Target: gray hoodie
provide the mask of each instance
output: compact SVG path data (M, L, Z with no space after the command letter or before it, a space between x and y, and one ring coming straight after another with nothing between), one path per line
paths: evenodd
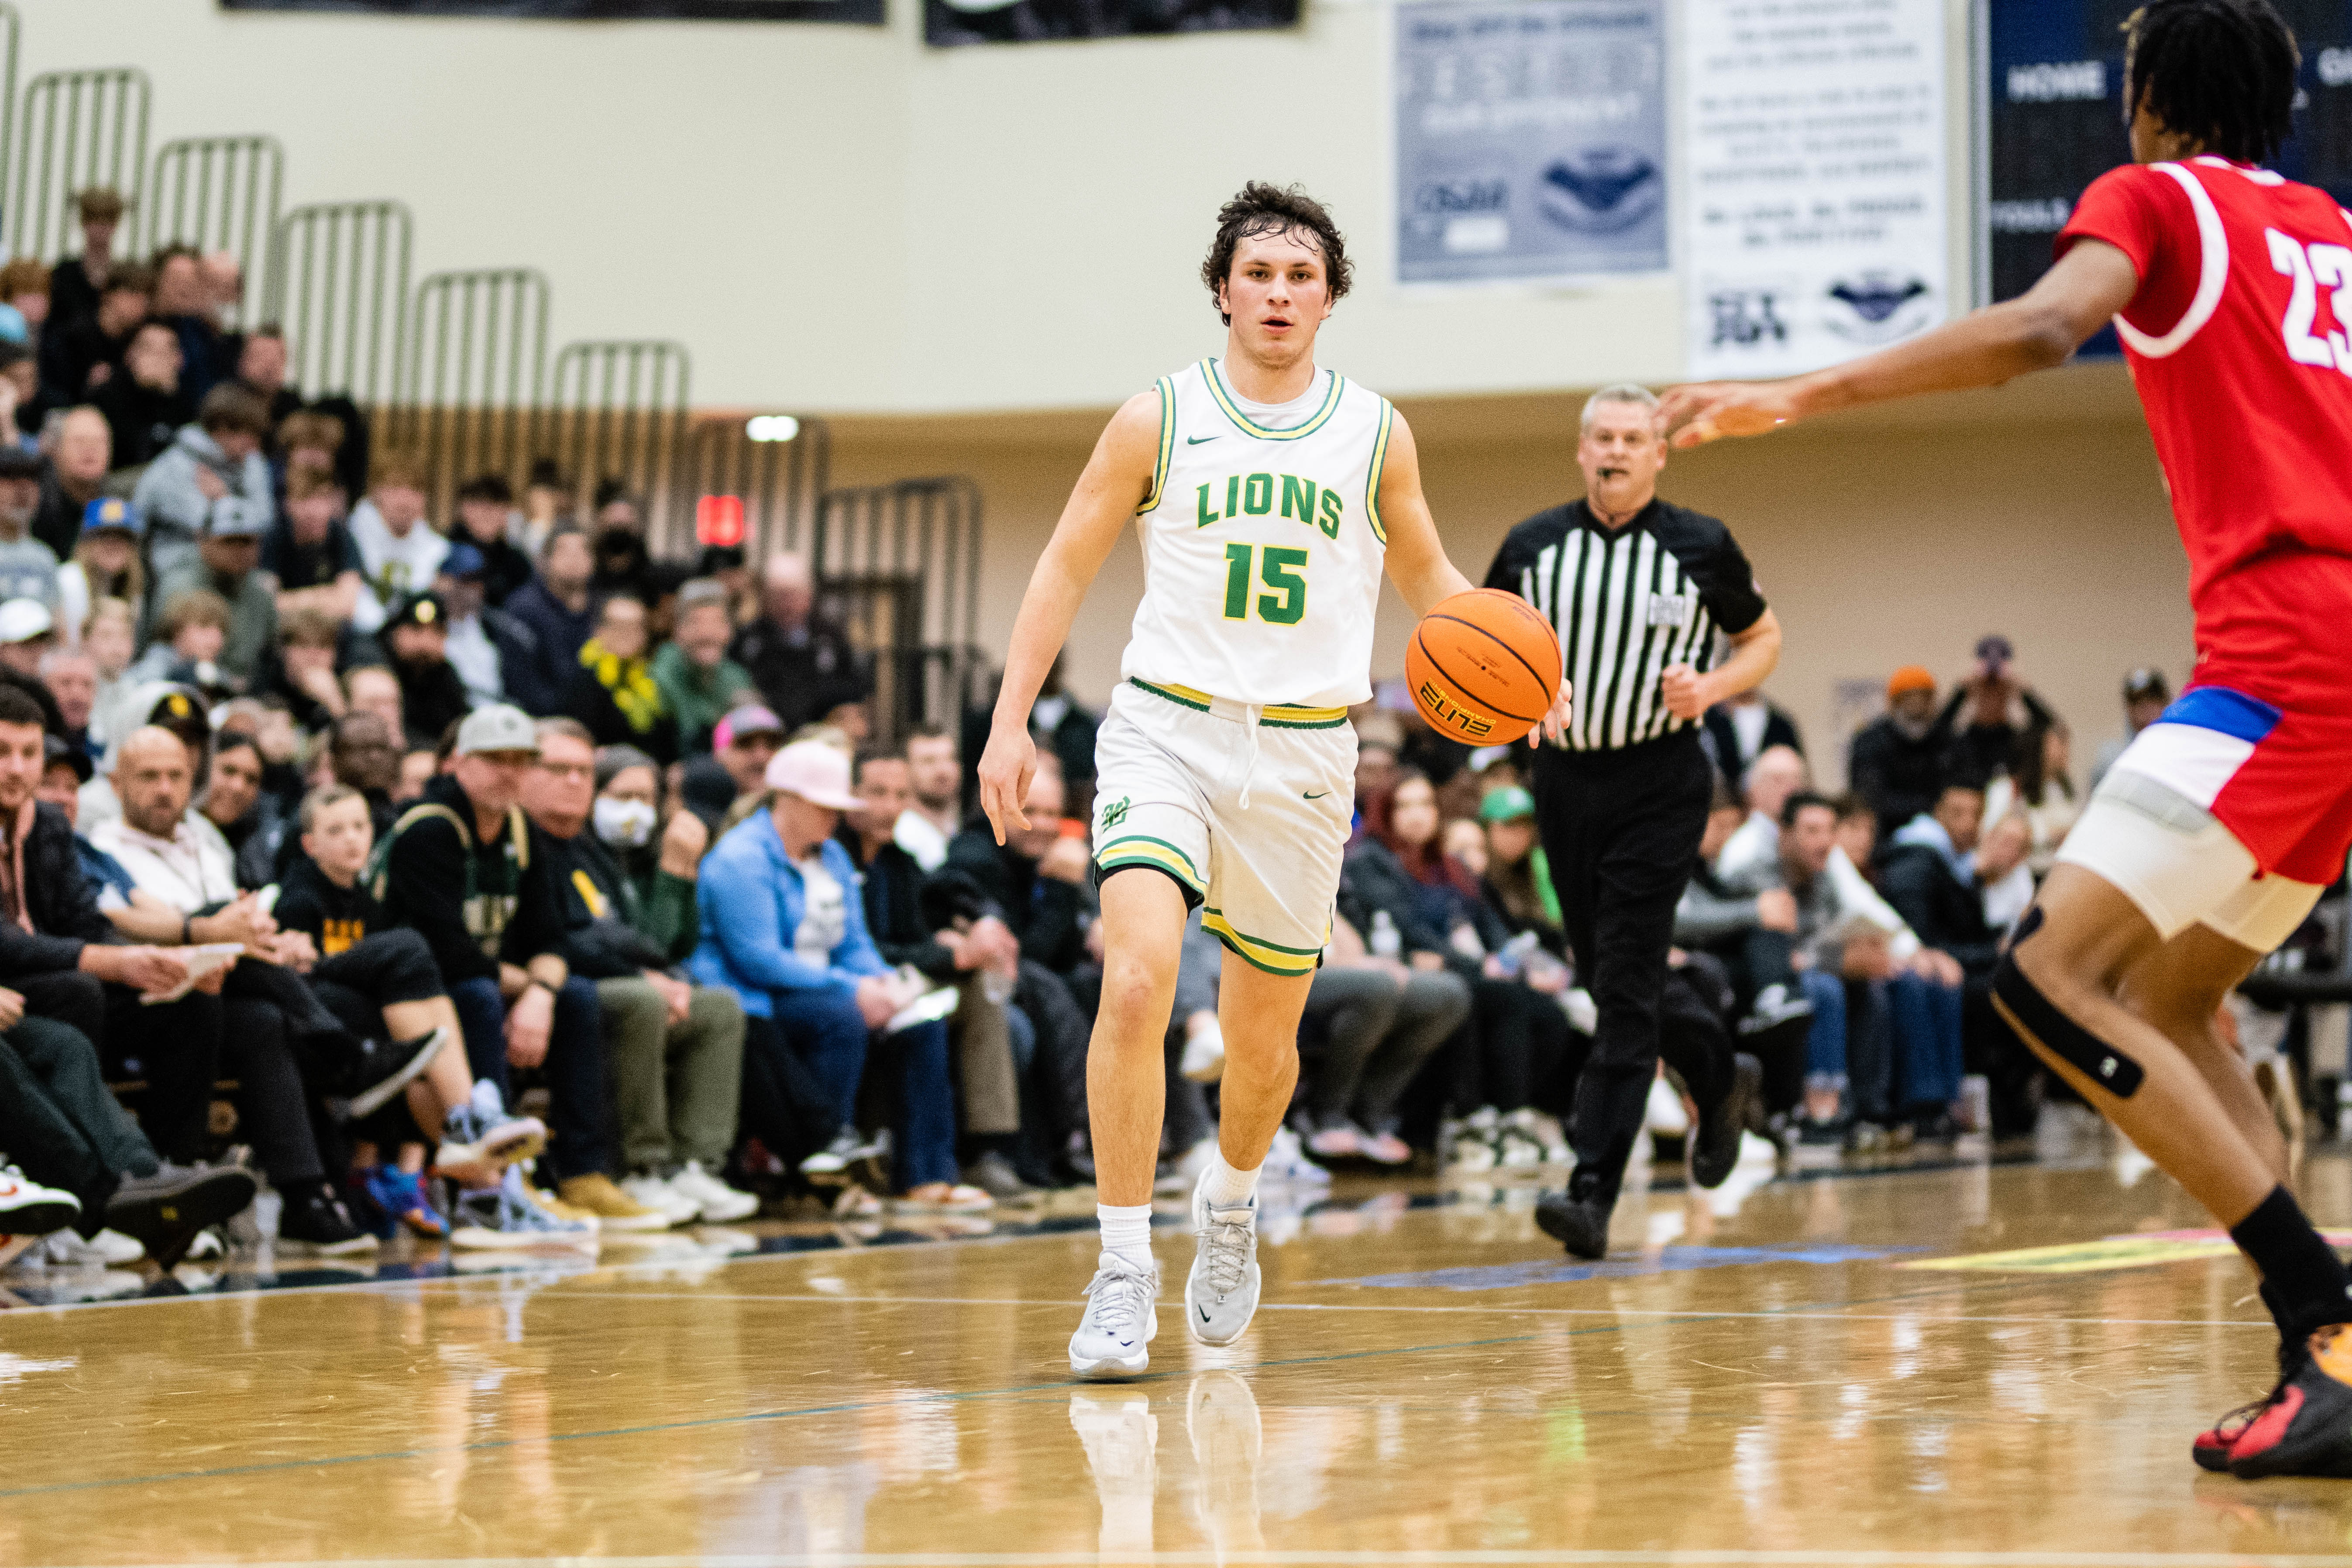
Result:
M196 539L217 510L228 516L244 510L266 528L275 510L269 464L257 452L237 462L228 458L211 435L194 424L181 427L171 447L148 465L131 498L146 521L152 580L160 581L175 568L196 559ZM197 474L207 469L220 480L226 492L218 501L207 497L198 484Z

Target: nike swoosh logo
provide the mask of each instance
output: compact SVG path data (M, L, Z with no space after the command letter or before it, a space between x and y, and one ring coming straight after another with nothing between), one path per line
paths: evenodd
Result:
M1211 1321L1211 1314L1205 1307L1198 1308L1202 1321L1205 1323Z
M1310 800L1324 798L1329 795L1330 791L1304 793L1302 799Z
M1208 437L1187 437L1187 445L1195 445L1220 438L1214 435Z

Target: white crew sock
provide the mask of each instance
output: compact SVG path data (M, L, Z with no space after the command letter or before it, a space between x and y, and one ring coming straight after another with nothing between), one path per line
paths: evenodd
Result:
M1228 1163L1220 1152L1213 1159L1204 1177L1204 1188L1210 1205L1214 1207L1227 1207L1245 1205L1252 1197L1257 1186L1262 1166L1241 1171Z
M1108 1267L1114 1258L1129 1268L1149 1274L1155 1267L1150 1238L1151 1211L1150 1203L1137 1205L1097 1205L1097 1213L1100 1232L1102 1255L1100 1267Z

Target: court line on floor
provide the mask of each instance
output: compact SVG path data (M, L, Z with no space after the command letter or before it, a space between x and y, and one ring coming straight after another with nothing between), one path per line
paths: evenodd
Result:
M1554 1565L1558 1568L2352 1568L2352 1555L2143 1551L2139 1552L1710 1549L1538 1549L1229 1551L1007 1552L825 1552L740 1555L293 1560L248 1564L247 1568L538 1568L559 1563L576 1568L1084 1568L1124 1564L1194 1568L1247 1565L1252 1568L1470 1568Z
M1071 1388L1072 1379L1061 1377L989 1390L938 1391L734 1415L352 1455L335 1455L249 1465L68 1482L0 1489L0 1500L325 1468L342 1465L425 1458L604 1438L698 1430L914 1405L950 1404ZM1544 1337L1536 1333L1460 1342L1397 1347L1257 1362L1250 1370L1260 1373L1390 1356L1529 1343ZM2046 1284L2037 1278L1990 1285L1976 1280L1857 1300L1854 1305L1937 1297L1976 1290L2005 1291ZM1696 1310L1632 1326L1621 1321L1566 1331L1572 1337L1624 1332L1628 1328L1669 1326L1675 1322L1703 1323L1718 1315ZM1195 1376L1194 1369L1150 1371L1125 1382L1126 1387ZM1798 1306L1796 1312L1836 1303L1814 1303Z
M1740 1311L1693 1309L1555 1308L1260 1302L1259 1311L1530 1316L1651 1317L1874 1321L1916 1321L1916 1314L1790 1310ZM550 1292L550 1299L572 1300L664 1300L905 1305L912 1307L977 1306L1066 1310L1071 1303L1058 1299L1003 1299L840 1295L820 1292L778 1295L682 1291L560 1290ZM2034 1315L1948 1314L1932 1318L1929 1322L2043 1323L2080 1326L2223 1327L2275 1330L2270 1320L2127 1319ZM1160 1311L1181 1311L1175 1302L1155 1303Z

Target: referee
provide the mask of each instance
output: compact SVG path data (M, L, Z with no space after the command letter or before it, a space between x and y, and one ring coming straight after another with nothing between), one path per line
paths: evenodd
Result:
M1653 393L1622 384L1595 392L1583 407L1578 452L1586 498L1535 514L1509 532L1485 584L1520 595L1555 626L1576 700L1571 725L1538 754L1533 772L1538 826L1580 980L1598 1005L1596 1042L1577 1085L1570 1133L1578 1162L1566 1194L1546 1194L1538 1207L1538 1223L1579 1258L1606 1255L1609 1221L1660 1058L1660 997L1670 981L1668 959L1675 906L1693 873L1715 781L1697 723L1708 707L1759 685L1776 666L1782 637L1741 551L1722 521L1658 500L1655 482L1668 455ZM1692 1162L1694 1179L1713 1187L1730 1173L1758 1076L1752 1058L1733 1058L1727 1037L1694 1044L1677 1031L1670 1059L1700 1109ZM1717 632L1732 649L1720 668L1711 668Z

